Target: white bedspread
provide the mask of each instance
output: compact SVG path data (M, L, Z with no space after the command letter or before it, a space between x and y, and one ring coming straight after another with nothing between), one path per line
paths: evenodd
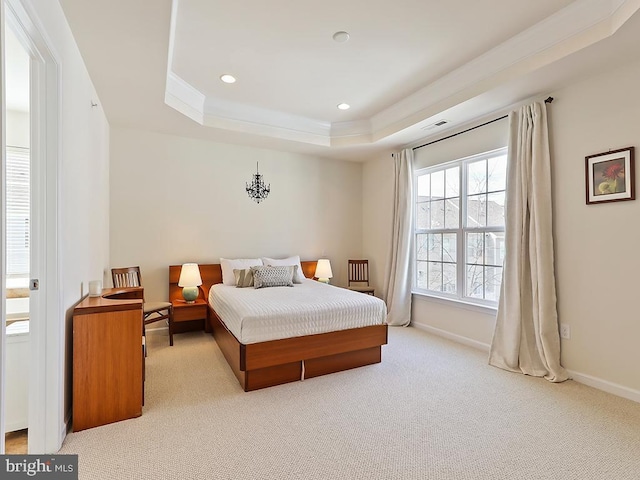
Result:
M246 288L216 284L210 289L209 303L227 327L241 343L247 344L279 339L382 324L386 321L386 304L379 298L307 279L301 284L295 284L294 287Z

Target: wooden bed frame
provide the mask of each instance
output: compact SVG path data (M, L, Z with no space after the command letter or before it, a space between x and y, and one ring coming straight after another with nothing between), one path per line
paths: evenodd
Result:
M381 346L387 343L387 325L377 325L299 337L248 344L241 344L222 322L215 311L208 305L207 322L218 345L245 392L381 362ZM223 282L220 264L199 265L203 283L198 297L208 302L208 293L211 286ZM177 285L181 269L180 265L170 266L170 299L181 298L181 289ZM306 278L313 278L317 261L300 262Z

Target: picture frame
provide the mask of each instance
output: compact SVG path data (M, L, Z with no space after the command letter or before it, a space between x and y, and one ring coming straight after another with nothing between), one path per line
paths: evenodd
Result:
M634 146L596 154L585 157L586 199L586 205L600 203L635 200L635 181Z

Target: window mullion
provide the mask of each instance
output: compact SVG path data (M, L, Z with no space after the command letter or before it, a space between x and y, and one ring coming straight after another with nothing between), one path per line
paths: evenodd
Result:
M418 188L419 190L419 181L418 181L420 174L416 171L413 176L414 197L413 200L414 209L413 228L414 229L413 234L412 259L413 265L412 272L413 270L411 285L412 283L412 289L418 289L418 235L422 233L422 229L419 230L417 226L418 222L417 215L418 215L419 195Z
M485 227L488 223L489 217L488 193L489 185L488 186L489 178L489 164L488 159L485 159L485 181L484 196L485 208L484 223ZM483 279L484 281L484 276ZM484 290L484 285L483 288Z
M459 190L460 198L460 204L459 213L460 213L458 233L458 253L457 257L458 267L458 277L457 275L458 287L457 296L461 299L465 297L466 283L466 264L465 260L466 252L466 245L465 232L467 213L467 203L466 199L467 193L467 162L462 162L460 166L460 186Z

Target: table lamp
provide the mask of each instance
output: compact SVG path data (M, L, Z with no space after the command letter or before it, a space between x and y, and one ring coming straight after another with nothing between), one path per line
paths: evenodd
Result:
M320 282L328 284L329 280L333 276L331 266L329 259L319 259L317 263L316 271L315 272L315 276L318 280Z
M198 287L202 285L202 281L199 269L198 264L194 263L187 263L182 265L181 271L178 283L178 287L183 287L182 294L186 303L194 303L198 295Z

